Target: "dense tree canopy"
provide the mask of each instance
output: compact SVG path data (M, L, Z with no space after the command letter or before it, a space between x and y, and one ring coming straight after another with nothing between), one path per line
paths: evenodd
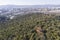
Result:
M0 22L0 40L60 40L60 16L54 14L50 14L38 13L31 13L33 14L28 14L24 15L20 16L22 15L19 15L15 18L11 20L7 20L6 22Z

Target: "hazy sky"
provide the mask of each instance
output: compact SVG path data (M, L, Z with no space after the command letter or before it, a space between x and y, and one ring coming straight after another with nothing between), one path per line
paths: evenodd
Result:
M49 4L60 5L60 0L0 0L0 5L6 5L10 4L15 5L40 5Z

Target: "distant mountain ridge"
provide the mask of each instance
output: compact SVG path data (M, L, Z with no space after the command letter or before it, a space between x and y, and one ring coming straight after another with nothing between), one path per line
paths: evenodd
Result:
M56 7L60 7L60 5L0 5L0 9L3 8L47 8Z

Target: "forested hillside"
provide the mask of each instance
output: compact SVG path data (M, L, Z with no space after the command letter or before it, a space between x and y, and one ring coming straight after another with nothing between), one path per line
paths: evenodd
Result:
M37 13L31 13L33 14L28 14L19 16L19 15L15 18L11 20L7 20L6 22L4 21L5 22L0 22L0 40L60 40L60 16L55 14L51 14Z

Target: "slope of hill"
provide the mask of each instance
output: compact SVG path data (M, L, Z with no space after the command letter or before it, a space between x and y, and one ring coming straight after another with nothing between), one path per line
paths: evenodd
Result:
M0 23L0 40L60 40L60 16L54 14L50 14L38 13L34 13L32 14L28 14L21 16L18 15L15 19L10 20L7 22L2 23L4 24Z

